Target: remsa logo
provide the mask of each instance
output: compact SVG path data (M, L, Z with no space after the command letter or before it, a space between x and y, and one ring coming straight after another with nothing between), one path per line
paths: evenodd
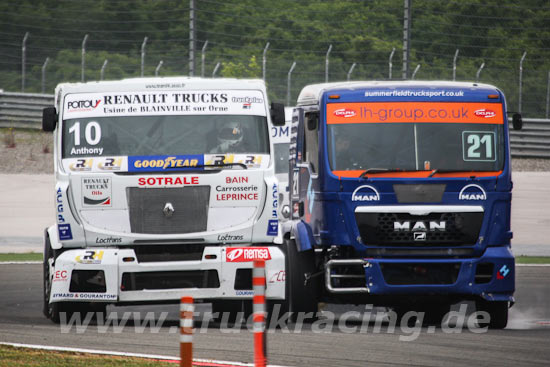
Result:
M373 186L369 185L363 185L358 187L357 187L353 193L352 194L352 201L359 201L363 202L368 201L380 201L380 195L377 190Z
M334 116L347 118L351 117L356 116L356 112L353 110L345 108L340 109L336 110L333 112Z
M479 117L487 118L491 118L496 116L496 112L493 111L488 109L482 108L484 109L481 109L474 111L474 114Z
M482 187L476 184L471 184L464 186L464 188L460 191L459 196L459 200L472 201L480 200L484 200L488 199L486 193Z
M269 248L265 247L247 247L243 248L228 248L226 252L226 262L248 262L256 260L271 260Z

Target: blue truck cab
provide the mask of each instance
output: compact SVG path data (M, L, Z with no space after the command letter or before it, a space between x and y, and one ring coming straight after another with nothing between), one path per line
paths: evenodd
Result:
M290 301L295 311L309 311L316 307L316 302L367 303L390 307L397 311L415 309L437 317L444 315L452 304L466 300L475 301L477 309L489 312L491 328L505 328L509 307L514 303L515 267L511 246L510 220L512 189L509 135L505 96L495 86L473 83L418 81L317 83L305 87L300 94L293 116L289 167L291 220L283 226L287 255L287 284Z

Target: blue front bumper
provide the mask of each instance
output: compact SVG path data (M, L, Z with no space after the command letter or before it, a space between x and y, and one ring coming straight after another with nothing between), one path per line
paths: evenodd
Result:
M395 259L387 258L348 260L337 260L329 261L325 270L326 282L326 287L329 293L341 294L362 293L372 295L413 295L417 296L430 295L440 296L451 295L468 297L473 296L478 296L491 301L514 301L513 296L515 288L515 262L510 248L506 246L489 247L480 258L458 259ZM429 269L434 268L445 268L446 264L457 270L453 280L433 281L422 284L417 281L413 284L406 284L388 280L390 277L387 269L400 268ZM346 266L346 262L351 266L363 266L365 277L364 287L338 287L339 276L337 268ZM492 274L486 274L481 278L482 269L492 269ZM428 278L437 279L437 275ZM413 272L409 276L414 277Z

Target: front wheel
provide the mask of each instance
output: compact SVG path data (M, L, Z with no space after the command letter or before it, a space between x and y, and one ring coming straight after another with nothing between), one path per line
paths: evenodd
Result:
M318 308L318 303L320 288L320 282L316 277L310 278L315 272L315 257L313 250L298 252L295 240L285 239L283 246L284 246L286 269L286 283L285 300L280 303L279 316L287 312L291 312L291 319L296 320L299 313L313 313L314 318ZM270 307L272 311L277 309L273 303Z
M478 300L476 303L476 311L483 311L489 313L490 319L488 325L489 329L503 329L507 326L509 305L508 301L495 301Z
M51 243L48 235L46 233L45 238L44 246L43 267L43 313L46 317L46 318L50 319L55 323L59 323L59 312L60 312L58 303L50 303L51 281L52 277L50 271L51 264L54 260L54 252L51 247Z
M51 246L51 242L47 233L45 237L44 248L43 273L43 314L54 323L59 324L61 321L61 316L64 312L68 322L72 316L77 313L80 313L81 320L84 320L88 312L93 312L94 314L92 319L96 321L100 319L105 320L107 316L106 303L93 303L61 302L49 303L50 299L52 280L51 268L57 256Z

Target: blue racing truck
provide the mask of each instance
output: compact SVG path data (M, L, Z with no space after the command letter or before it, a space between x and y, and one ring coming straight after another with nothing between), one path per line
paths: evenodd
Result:
M507 323L509 307L514 303L515 265L510 243L511 238L510 219L512 190L509 133L505 97L495 86L475 83L399 81L395 82L348 82L310 85L301 90L293 116L290 153L290 190L291 220L283 225L286 257L287 305L291 311L311 312L316 310L318 302L372 304L392 308L399 317L409 310L425 312L424 321L442 320L452 304L466 300L475 301L477 309L490 314L489 328L504 328ZM521 115L514 115L514 128L521 128Z

